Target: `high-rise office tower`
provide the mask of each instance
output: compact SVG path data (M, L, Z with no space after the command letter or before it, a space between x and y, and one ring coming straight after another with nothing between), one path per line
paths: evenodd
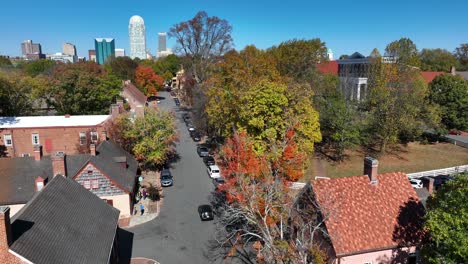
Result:
M147 55L146 52L146 44L145 29L144 20L139 16L135 15L130 18L129 25L129 29L130 51L130 56L132 59L135 58L146 59Z
M115 55L115 42L113 38L96 38L95 41L96 61L99 64L104 64L106 60L110 57L114 57Z
M160 32L162 33L158 33L158 52L162 52L166 51L166 33L164 32Z
M25 40L21 45L22 53L23 57L27 60L35 60L45 58L45 55L43 54L42 53L41 45L38 43L33 43L33 41L31 40Z
M76 48L75 45L74 45L70 43L64 43L63 46L63 54L73 56L77 56Z

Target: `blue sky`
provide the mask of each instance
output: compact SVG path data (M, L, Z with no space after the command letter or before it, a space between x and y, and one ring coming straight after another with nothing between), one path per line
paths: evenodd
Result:
M128 23L131 16L136 14L142 16L145 21L148 46L154 55L157 47L157 33L168 31L173 24L190 19L200 10L205 10L209 15L227 19L234 29L232 34L236 49L241 49L247 45L253 44L260 48L267 48L293 38L303 39L320 38L334 51L336 57L342 54L350 54L357 51L367 55L375 47L382 51L388 43L402 37L410 37L419 48L444 48L452 52L459 44L468 42L467 0L438 1L430 0L413 0L375 1L353 0L343 1L331 0L327 1L305 0L236 0L181 0L177 1L139 0L122 0L118 1L104 0L87 0L69 1L47 0L38 1L28 0L24 1L2 1L0 23L0 54L15 56L21 54L20 43L27 38L42 44L43 53L61 52L63 42L71 42L77 46L79 56L87 56L87 50L94 48L94 37L111 37L116 39L116 48L124 48L128 53ZM174 40L168 39L168 47L174 47Z

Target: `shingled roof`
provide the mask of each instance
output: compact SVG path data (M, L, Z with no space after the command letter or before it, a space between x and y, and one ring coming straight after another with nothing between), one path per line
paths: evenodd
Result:
M337 256L344 256L403 246L416 245L420 242L422 235L422 217L424 213L424 209L404 172L377 174L377 184L372 184L367 175L330 179L320 179L311 181L312 187L325 219L325 225Z
M47 179L52 176L52 165L50 157L45 157L41 160L37 161L32 157L22 157L18 158L0 158L0 184L1 188L0 195L0 205L24 204L30 200L34 195L36 191L35 188L35 179L40 176L44 179Z
M10 249L33 263L39 264L58 263L108 263L116 233L119 215L119 211L106 203L73 180L59 176L55 176L44 189L40 192L19 211L12 220L12 226L13 242Z

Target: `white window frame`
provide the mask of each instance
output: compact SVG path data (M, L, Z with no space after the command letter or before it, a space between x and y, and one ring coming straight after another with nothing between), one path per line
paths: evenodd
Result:
M86 143L86 133L84 132L79 132L79 141L80 145L85 145ZM84 143L83 141L84 138Z
M13 145L12 136L11 134L5 134L4 136L4 140L5 146L11 146Z
M94 179L92 180L91 181L91 188L94 189L99 189L99 181L98 179Z
M39 133L32 133L32 144L35 145L40 145L40 140Z
M84 180L83 182L83 186L84 188L89 190L90 188L91 190L91 181L89 180Z
M91 140L94 144L95 143L98 141L98 132L96 131L92 131L90 132Z

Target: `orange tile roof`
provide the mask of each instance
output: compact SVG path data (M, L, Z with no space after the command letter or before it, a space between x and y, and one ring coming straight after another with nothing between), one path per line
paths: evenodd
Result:
M338 75L338 62L335 60L331 61L326 61L322 63L317 64L317 70L322 73L325 74L329 74Z
M399 172L376 175L379 182L375 185L371 184L367 175L332 179L320 179L312 181L312 185L325 219L325 224L337 256L352 255L360 252L373 251L386 248L394 248L400 245L415 245L420 242L423 234L422 228L422 217L424 213L424 209L415 192L404 173Z
M423 78L426 82L426 83L430 83L433 79L439 75L446 73L444 72L421 72L421 74Z

